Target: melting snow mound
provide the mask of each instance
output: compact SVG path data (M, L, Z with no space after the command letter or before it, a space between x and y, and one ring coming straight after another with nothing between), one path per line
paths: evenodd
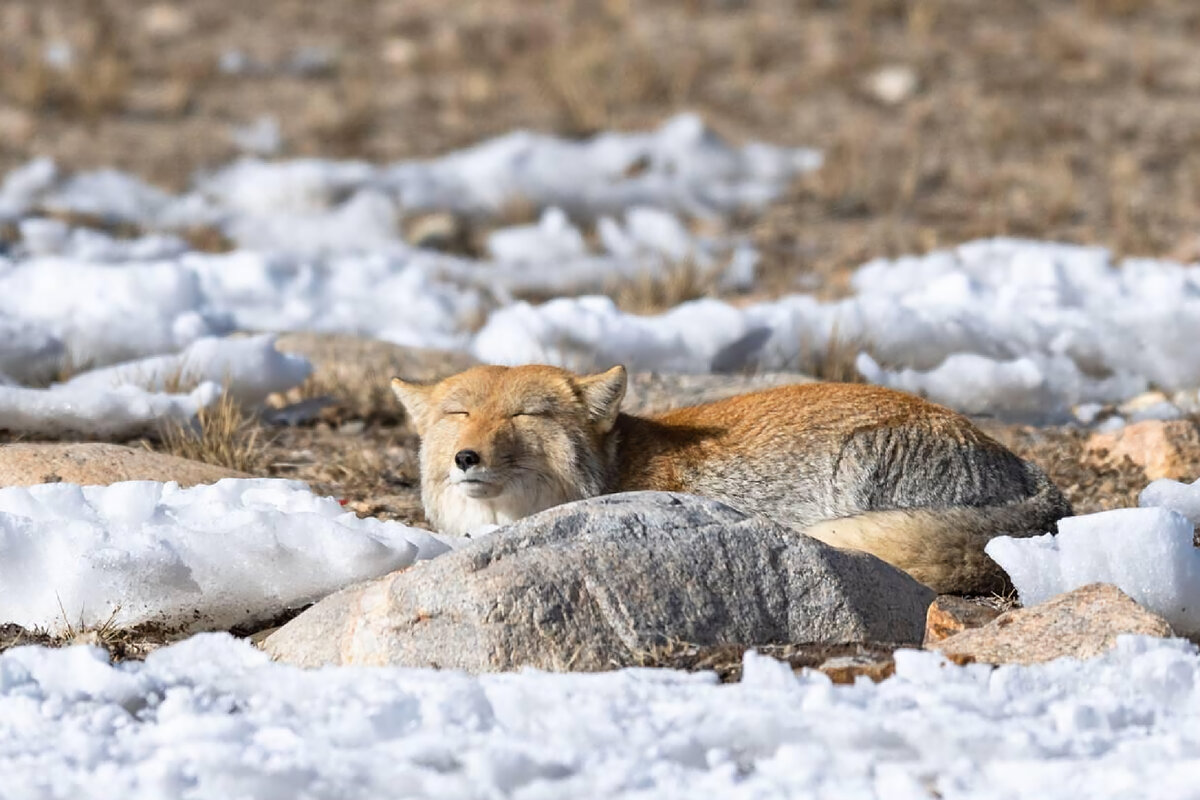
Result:
M1009 574L1024 606L1033 605L1092 582L1112 583L1142 605L1166 618L1177 634L1194 637L1200 635L1200 551L1193 546L1194 520L1200 515L1200 480L1189 486L1165 480L1152 483L1141 495L1142 508L1120 509L1059 520L1058 534L1027 538L998 537L987 544L986 552Z
M131 481L104 487L62 483L0 489L0 619L61 634L69 625L96 626L109 621L121 627L150 622L181 630L219 629L270 618L357 581L379 576L450 548L426 532L394 522L358 518L333 499L312 494L302 483L267 479L225 481L184 489L173 483Z
M151 357L91 371L76 376L65 384L70 388L103 390L122 385L134 385L157 391L164 391L174 384L194 384L204 382L226 384L229 393L237 402L250 406L260 404L272 393L285 391L302 383L312 371L311 365L303 357L278 351L275 346L276 336L270 333L250 337L224 339L208 336L194 342L178 354Z
M284 391L301 383L311 372L311 364L302 357L277 351L273 334L227 339L207 337L197 341L178 354L151 357L81 373L65 383L39 389L0 385L0 430L53 436L76 434L109 439L127 438L154 429L166 421L188 423L199 411L215 402L225 391L238 402L251 407L262 403L270 393ZM196 385L188 391L171 390L180 384Z

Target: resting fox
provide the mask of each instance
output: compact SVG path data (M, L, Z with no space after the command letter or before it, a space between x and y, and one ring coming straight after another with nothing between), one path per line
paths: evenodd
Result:
M431 523L444 532L462 534L487 523L503 524L567 501L620 491L663 490L705 495L774 519L832 545L866 551L902 569L939 592L979 593L1007 586L1005 575L983 551L984 544L996 535L1033 535L1053 530L1056 520L1071 513L1069 504L1040 468L1019 458L955 412L901 392L868 385L815 383L769 389L642 419L619 411L627 387L624 367L585 377L552 366L480 366L428 386L394 379L393 388L421 436L421 499Z

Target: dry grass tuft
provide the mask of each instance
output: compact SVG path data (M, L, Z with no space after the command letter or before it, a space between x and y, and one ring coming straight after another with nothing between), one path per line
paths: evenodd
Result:
M41 628L28 631L7 624L0 626L0 652L8 647L23 644L38 644L51 647L85 645L102 647L114 661L140 660L157 648L178 639L183 634L181 630L149 622L127 627L117 625L115 620L123 607L118 603L104 622L97 626L85 626L81 619L73 623L59 600L59 605L64 625L64 632L58 636L52 636ZM6 632L4 628L15 628Z
M375 101L377 88L369 78L359 75L342 77L333 88L315 93L306 111L304 119L306 125L320 141L329 154L342 157L361 155L364 146L377 122L378 114Z
M559 109L561 124L566 131L578 135L591 134L611 126L618 110L632 106L685 107L693 96L703 62L698 53L686 54L669 62L665 61L652 42L631 29L627 18L611 16L603 20L592 20L576 27L542 54L542 63L536 74L546 95Z
M199 411L194 426L173 422L160 426L157 445L154 449L184 458L225 467L252 474L263 474L268 461L267 450L270 443L263 433L263 428L226 391L214 405Z
M719 279L724 265L705 268L692 261L685 261L658 271L646 270L632 277L617 279L608 286L604 293L611 297L619 308L627 312L642 315L649 315L661 313L684 302L717 295Z
M28 110L41 113L54 112L69 118L81 118L93 124L102 116L123 109L129 89L133 67L129 54L120 44L117 20L103 8L96 8L72 36L59 42L70 48L66 63L50 64L43 44L35 40L27 42L0 64L0 92Z

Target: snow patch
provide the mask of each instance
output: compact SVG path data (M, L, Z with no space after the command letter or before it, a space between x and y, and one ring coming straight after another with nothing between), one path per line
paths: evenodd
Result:
M187 423L194 419L199 410L213 404L221 396L221 385L205 381L187 393L152 392L133 385L110 386L100 391L91 388L60 385L46 389L0 386L0 430L53 437L68 435L80 435L105 439L126 439L154 429L165 422Z
M72 434L109 439L128 438L154 429L166 421L189 423L201 409L210 406L225 392L236 401L250 408L261 404L271 393L285 391L303 382L312 369L305 358L276 351L274 334L227 339L205 338L195 342L177 355L152 357L85 372L46 389L0 386L0 429L13 432L53 436Z
M109 621L121 627L153 622L178 630L221 629L270 618L357 581L378 576L449 549L447 544L429 533L394 522L358 518L333 499L314 495L303 484L291 481L225 479L215 484L182 489L177 484L137 481L86 487L63 483L0 489L0 620L63 634L67 625L94 627Z
M156 391L163 391L173 386L211 382L228 386L228 392L233 399L246 406L260 405L270 394L285 391L302 383L311 373L312 367L304 357L279 352L275 347L276 337L273 333L254 336L224 339L208 337L195 341L178 354L152 357L83 373L66 382L65 388L101 392L117 386L133 385Z

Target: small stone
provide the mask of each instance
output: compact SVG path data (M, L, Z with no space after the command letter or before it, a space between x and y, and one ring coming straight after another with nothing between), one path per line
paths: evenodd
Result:
M409 68L416 64L419 56L419 46L409 38L401 37L394 37L385 41L382 50L382 58L384 62L393 67L401 69Z
M1167 396L1163 393L1159 391L1149 391L1140 394L1123 402L1118 406L1118 410L1122 415L1129 416L1133 415L1143 410L1165 402L1169 402Z
M1090 454L1115 462L1127 457L1135 464L1141 467L1149 480L1164 478L1179 479L1189 477L1196 468L1200 453L1200 432L1195 423L1185 420L1146 420L1126 425L1121 430L1097 432L1089 438L1085 448Z
M406 225L405 240L417 248L445 251L456 251L461 250L467 239L465 227L460 217L448 212L435 212L416 216Z
M165 40L181 38L190 32L194 26L193 20L189 12L181 4L173 3L156 3L145 10L141 19L142 27L146 34L152 38Z
M272 626L255 632L248 637L250 643L256 647L261 648L265 640L276 631L279 630L279 626Z
M980 627L989 623L998 617L1003 612L984 601L970 599L953 595L940 595L930 606L927 612L924 646L928 649L932 645L962 631Z
M866 656L840 656L828 659L818 666L818 670L826 675L836 684L853 684L859 676L864 676L875 682L880 682L895 673L895 661L890 658L877 658Z
M919 85L919 79L915 70L907 65L889 65L879 69L870 75L866 82L867 91L877 100L886 105L899 105L914 95Z
M1100 655L1114 646L1119 635L1135 634L1170 638L1174 634L1165 619L1142 607L1111 584L1089 584L1032 607L1006 612L985 626L963 631L936 643L932 649L939 650L956 663L1026 664L1046 662L1061 657L1070 657L1083 660Z
M1091 425L1099 420L1101 414L1105 412L1106 408L1102 403L1089 402L1080 404L1075 406L1071 409L1073 415L1077 421L1084 425Z

